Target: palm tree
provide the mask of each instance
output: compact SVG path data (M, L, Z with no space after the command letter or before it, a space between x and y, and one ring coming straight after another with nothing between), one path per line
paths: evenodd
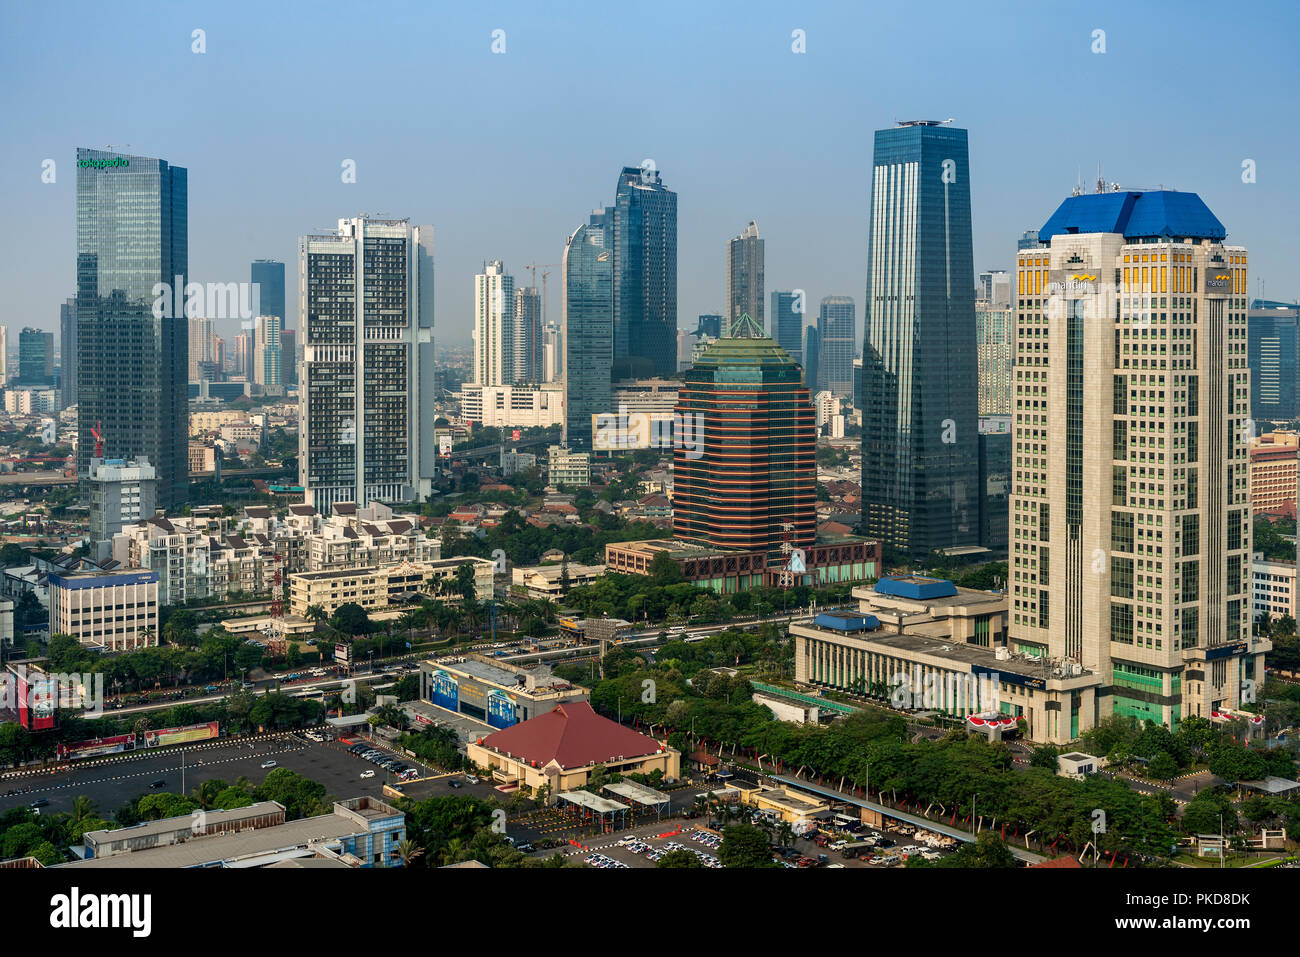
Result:
M439 855L441 864L448 865L466 860L469 856L469 850L462 838L453 838L444 847Z
M396 847L397 854L403 866L408 866L417 858L423 855L424 850L420 847L410 838L406 838L399 842Z
M321 605L317 604L309 605L305 613L306 617L319 624L329 619L329 615Z

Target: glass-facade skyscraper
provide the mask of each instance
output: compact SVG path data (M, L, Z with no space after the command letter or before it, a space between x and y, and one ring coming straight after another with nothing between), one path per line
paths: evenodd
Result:
M183 310L153 310L160 282L167 284L164 295L181 295L188 276L188 241L187 170L155 158L82 148L77 151L77 324L78 475L85 483L96 444L92 429L101 428L105 458L147 458L158 472L157 507L173 509L188 498L188 335Z
M564 357L562 374L565 396L565 446L578 451L590 451L592 447L592 415L611 412L611 364L613 356L613 265L611 252L606 245L606 212L597 211L592 214L588 224L578 227L568 239L563 259L563 330L561 338Z
M272 260L256 260L251 265L251 282L258 291L258 303L255 315L278 316L282 321L282 328L287 322L285 299L285 267L283 262Z
M863 526L865 533L916 557L936 549L977 544L979 515L976 333L967 131L929 121L912 121L875 133L863 359Z
M803 370L804 382L811 394L816 395L819 378L819 363L820 343L818 330L813 324L806 328L804 334L803 361Z
M821 301L818 319L818 326L820 346L819 365L819 380L813 392L828 391L839 397L851 398L854 393L853 361L855 357L855 303L851 296L828 296Z
M18 385L48 387L54 385L54 357L53 334L34 328L23 328L20 333L19 342L19 370Z
M738 322L741 316L747 314L762 328L766 328L764 321L764 281L765 255L764 240L760 237L756 223L751 220L743 232L729 241L727 250L728 328Z
M676 372L677 294L677 194L662 186L659 171L652 167L624 167L619 176L614 204L606 210L607 241L613 266L614 336L614 358L617 369L616 378L637 378L649 375L668 376Z
M798 364L803 365L803 312L795 310L804 308L800 294L794 291L774 291L771 295L771 327L772 337Z
M76 377L76 339L77 335L76 312L76 300L73 296L60 305L60 410L77 404Z
M1297 400L1300 396L1300 305L1257 301L1252 303L1248 316L1248 359L1251 375L1251 416L1258 422L1288 422L1300 415Z

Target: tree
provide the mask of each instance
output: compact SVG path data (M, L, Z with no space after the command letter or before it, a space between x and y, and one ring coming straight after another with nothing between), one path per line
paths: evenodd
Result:
M771 847L767 836L758 828L749 824L740 823L728 825L723 831L723 837L719 852L719 859L725 868L768 868L777 866L772 856Z
M650 566L650 575L655 584L662 586L681 583L686 580L679 566L666 551L660 551L655 554Z
M328 612L319 604L311 604L305 611L306 617L314 621L319 624L328 620L329 616Z
M1006 843L999 838L995 832L982 832L974 843L966 843L955 853L932 865L943 868L1017 868L1019 863ZM923 866L925 862L921 859L914 861L909 858L908 866Z
M1058 769L1059 750L1052 746L1048 745L1034 749L1030 758L1030 766L1047 769L1055 773Z
M1157 780L1169 780L1178 773L1179 766L1177 762L1169 753L1162 751L1151 759L1147 769L1150 776Z
M340 631L353 636L369 634L373 627L368 615L361 605L348 601L337 608L332 619L332 625Z
M656 868L703 868L704 866L696 854L687 849L669 851L661 857L656 864Z
M423 855L423 849L419 847L416 843L409 838L406 838L399 842L396 849L399 858L404 866L410 866L414 860Z

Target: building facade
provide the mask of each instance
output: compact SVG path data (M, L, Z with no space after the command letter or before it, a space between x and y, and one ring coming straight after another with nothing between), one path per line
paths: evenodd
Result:
M123 527L154 515L157 505L157 473L146 459L126 461L92 458L89 472L90 508L90 539L92 543L102 543L106 551L113 536L121 532Z
M677 320L677 195L662 184L660 173L649 161L641 167L624 167L618 177L614 204L606 210L607 245L612 266L614 354L619 379L651 375L667 376L674 373Z
M766 329L764 318L764 273L765 257L764 240L760 238L756 223L751 220L745 230L739 235L729 240L727 250L727 299L728 303L727 328L739 321L741 316L747 314L762 328Z
M742 316L727 336L715 342L685 375L676 410L683 434L674 438L674 534L679 538L717 547L777 551L784 542L796 548L813 544L816 527L815 416L808 389L802 384L798 365L752 320Z
M73 296L60 305L60 408L64 409L77 404L76 375L77 364L76 353L77 332L76 319L76 300ZM4 362L0 359L0 386L4 386ZM5 349L4 337L0 335L0 350Z
M475 307L473 333L474 353L474 381L481 385L512 385L516 382L515 367L516 348L515 317L516 310L514 278L505 272L503 264L500 260L486 263L481 273L475 275Z
M159 645L158 628L159 590L157 573L144 569L108 573L93 571L49 575L50 634L69 634L86 646L99 647L111 652L128 651Z
M851 399L854 393L853 361L856 353L855 336L855 305L851 296L828 296L821 301L818 319L819 359L819 377L817 391L829 391L840 397Z
M1250 451L1250 501L1254 514L1268 514L1295 518L1297 501L1298 457L1300 453L1300 437L1294 432L1271 432L1252 440Z
M978 407L980 416L1011 415L1012 373L1012 311L1010 305L996 305L988 300L977 300L975 304L977 331Z
M84 482L97 444L91 429L103 432L103 456L126 459L145 456L157 468L159 506L177 508L187 500L188 339L184 311L172 308L188 282L188 208L187 171L160 159L79 148L77 176L77 354L78 426L77 469Z
M1256 301L1248 313L1248 357L1251 374L1251 417L1260 422L1290 422L1300 417L1300 360L1300 305Z
M411 225L408 220L340 219L337 235L303 236L299 242L299 295L304 347L299 405L299 480L308 502L324 513L336 502L405 501L422 500L429 494L436 467L432 407L421 400L434 381L433 227Z
M978 388L967 131L929 121L911 121L875 134L866 298L862 412L863 518L865 533L918 558L938 549L975 545L978 539L977 430Z
M798 364L803 365L803 324L805 305L803 291L774 291L771 295L771 321L772 337L791 357Z
M500 428L546 428L565 425L564 390L561 386L544 387L524 384L517 385L488 386L465 384L460 393L462 418L478 426Z
M606 243L606 212L593 212L588 224L577 228L567 241L563 259L563 329L560 339L562 344L565 423L564 444L578 452L592 449L592 416L609 412L611 372L614 345L613 256Z
M542 297L535 287L523 287L514 291L514 382L538 385L544 381L544 347L542 317Z
M1079 728L1115 713L1176 727L1180 720L1238 706L1243 682L1263 677L1263 653L1272 646L1252 636L1250 566L1252 534L1246 420L1249 416L1250 376L1246 358L1247 250L1226 243L1224 226L1194 193L1115 191L1068 197L1039 232L1040 246L1017 252L1014 476L1011 503L1011 643L1097 674L1096 707Z

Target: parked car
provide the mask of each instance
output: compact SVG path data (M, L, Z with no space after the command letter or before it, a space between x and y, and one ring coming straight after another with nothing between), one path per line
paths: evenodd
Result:
M166 786L166 781L162 779L159 779L152 782L149 786L152 789L159 789Z
M450 787L458 789L464 787L460 781L452 779L448 782Z
M375 774L374 770L368 769L360 773L360 778L364 779L369 778L373 778Z

